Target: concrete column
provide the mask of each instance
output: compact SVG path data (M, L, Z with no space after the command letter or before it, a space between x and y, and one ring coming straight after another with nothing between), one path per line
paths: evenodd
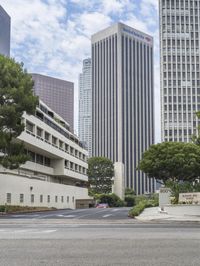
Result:
M124 199L125 189L125 185L124 168L124 164L120 162L115 162L114 165L114 176L113 193L114 193L118 196L123 200Z

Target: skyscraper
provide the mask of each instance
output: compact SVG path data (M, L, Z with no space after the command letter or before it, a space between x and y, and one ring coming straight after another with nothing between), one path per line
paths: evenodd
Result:
M125 186L133 189L139 194L154 191L154 180L149 179L141 172L136 170L138 163L142 156L142 154L150 145L154 143L154 122L153 99L153 37L120 23L119 23L97 33L92 36L92 83L93 97L92 114L93 156L104 156L109 158L114 162L120 162L124 163L125 169Z
M93 155L92 154L92 63L90 58L86 58L88 59L83 60L83 65L82 72L79 76L79 136L80 140L84 143L89 152L89 156Z
M161 53L160 57L161 73L161 135L163 141L180 141L189 142L191 139L191 135L196 133L196 129L198 125L198 121L196 117L195 112L200 109L200 24L200 1L190 0L160 0L160 45Z
M31 74L34 82L34 91L37 96L52 109L58 114L66 121L69 123L71 131L74 127L74 84L71 82L51 77L39 74Z
M10 21L11 21L10 17L2 7L0 4L0 54L2 54L6 56L10 56Z

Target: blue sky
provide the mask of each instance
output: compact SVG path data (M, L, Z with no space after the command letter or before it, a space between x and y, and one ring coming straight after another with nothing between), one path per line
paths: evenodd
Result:
M154 36L154 53L155 57L154 61L155 79L155 111L156 140L160 141L160 119L159 66L159 41L158 0L1 0L0 3L10 16L12 21L11 30L11 56L17 60L24 63L26 69L30 72L45 74L75 82L75 125L77 125L78 115L78 76L82 67L82 60L90 55L90 36L96 32L107 27L112 24L119 21Z

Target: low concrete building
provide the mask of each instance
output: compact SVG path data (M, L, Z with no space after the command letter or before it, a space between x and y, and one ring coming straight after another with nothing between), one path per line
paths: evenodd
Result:
M41 100L34 116L26 114L23 115L23 121L25 125L25 129L17 139L24 142L25 152L30 156L30 160L16 170L10 170L0 167L0 205L5 204L27 206L33 206L63 208L76 208L76 201L80 207L82 199L85 207L85 202L89 202L90 198L88 195L87 183L88 179L87 174L87 161L88 153L83 147L76 135L69 131L69 125L58 115L46 105Z

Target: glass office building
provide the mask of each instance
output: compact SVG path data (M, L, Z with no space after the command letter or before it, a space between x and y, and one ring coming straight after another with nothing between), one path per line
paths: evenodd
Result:
M154 129L153 72L153 37L120 23L110 27L97 33L92 36L92 81L93 101L92 110L93 156L102 156L110 158L114 162L120 162L124 164L125 174L125 186L134 189L137 194L153 192L155 188L155 181L152 179L148 179L146 175L136 169L144 151L148 149L150 145L154 143Z
M172 141L187 142L191 141L191 135L196 134L196 130L198 126L198 120L196 116L196 111L200 111L200 37L200 1L192 0L160 0L160 43L161 89L161 131L162 141Z
M70 126L70 130L73 131L74 127L74 84L71 82L51 77L39 74L31 74L34 82L34 91L36 95L52 109L58 114L66 121L68 122Z
M90 157L92 154L92 65L91 58L84 59L83 62L82 72L79 76L79 137L82 142L84 144L88 151Z
M0 4L0 54L2 54L9 57L10 55L10 29L11 21L10 17L6 12Z

